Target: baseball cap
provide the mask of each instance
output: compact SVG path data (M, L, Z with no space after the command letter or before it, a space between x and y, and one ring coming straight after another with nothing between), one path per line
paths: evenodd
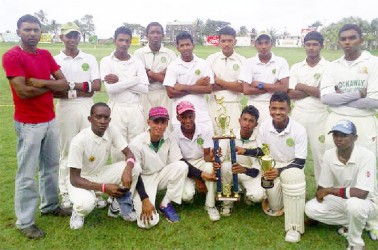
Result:
M267 32L265 31L263 31L259 33L258 34L255 39L256 40L260 40L258 39L264 38L265 35L265 38L267 38L271 40L272 39L271 35Z
M169 115L167 109L163 107L159 106L158 107L154 107L150 109L149 114L149 119L151 120L155 120L160 118L169 119Z
M351 134L356 135L357 132L354 123L348 120L341 120L337 122L336 125L333 126L332 129L328 134L335 132L339 132L350 135Z
M66 23L62 25L61 26L61 34L66 35L71 32L75 31L81 34L80 29L77 25L77 24L73 22L69 22L67 23Z
M187 111L192 111L194 112L195 110L194 105L188 101L183 101L179 103L176 107L176 111L178 115L180 115Z

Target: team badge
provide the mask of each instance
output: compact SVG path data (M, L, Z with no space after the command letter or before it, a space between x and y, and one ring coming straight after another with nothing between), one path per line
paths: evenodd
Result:
M197 140L197 144L201 146L204 144L204 139L200 137L198 137Z
M370 171L367 171L366 173L366 177L368 177L368 179L371 175Z
M201 73L201 72L198 68L196 71L195 69L195 74L198 75L202 74Z
M234 64L233 66L233 70L236 71L238 71L240 67L238 64Z
M89 161L92 162L96 159L95 158L92 154L89 158Z
M321 74L319 73L315 73L313 77L314 77L315 80L319 80L321 76Z
M166 63L167 62L167 58L166 57L162 57L161 60L162 63Z
M287 146L292 147L295 145L294 140L293 138L288 138L286 141Z
M368 68L365 66L360 69L360 73L364 74L368 74Z
M276 68L275 68L273 69L272 70L272 74L276 74Z
M318 138L318 141L321 143L325 143L325 136L324 135L320 135Z
M89 69L89 64L87 63L83 63L82 66L83 71L88 71Z

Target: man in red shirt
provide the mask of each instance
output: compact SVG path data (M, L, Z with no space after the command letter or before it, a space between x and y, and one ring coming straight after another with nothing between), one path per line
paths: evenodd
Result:
M69 89L66 79L50 53L46 50L36 48L41 37L41 24L36 17L29 15L24 15L17 21L17 33L21 39L20 44L7 51L3 56L3 67L10 84L15 107L14 122L18 139L17 150L18 168L15 181L15 211L17 219L16 226L28 238L37 239L42 237L46 234L33 223L40 195L41 199L40 209L42 215L53 215L57 216L70 215L70 211L61 209L59 205L58 186L58 169L59 161L58 138L58 131L54 112L53 93ZM38 193L36 175L37 169L39 173L39 191ZM51 74L55 79L50 79Z

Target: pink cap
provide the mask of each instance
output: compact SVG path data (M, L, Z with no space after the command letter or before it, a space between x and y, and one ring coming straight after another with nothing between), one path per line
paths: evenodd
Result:
M183 101L179 103L176 107L176 111L178 115L180 115L187 111L192 111L194 112L195 110L194 105L188 101Z
M154 107L150 109L149 114L149 119L151 120L155 120L159 118L169 119L169 115L167 109L163 107L159 106L158 107Z

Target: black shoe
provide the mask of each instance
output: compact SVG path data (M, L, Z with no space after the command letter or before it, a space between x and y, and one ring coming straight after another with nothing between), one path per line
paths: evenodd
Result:
M55 216L63 216L61 217L67 216L71 216L72 212L72 208L63 208L59 206L55 209L51 211L45 212L41 212L41 216L50 216L48 215Z
M40 229L35 225L34 224L26 228L20 229L21 233L25 235L27 237L31 239L39 239L44 237L45 236L45 232Z

